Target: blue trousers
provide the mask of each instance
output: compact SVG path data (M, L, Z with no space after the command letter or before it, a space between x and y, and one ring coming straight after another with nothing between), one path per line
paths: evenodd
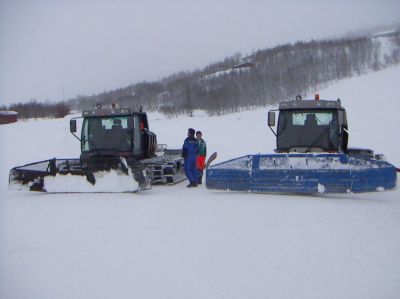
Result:
M184 166L185 170L185 174L187 178L191 184L197 184L198 182L198 175L196 167L196 160L188 159L186 159L185 162Z

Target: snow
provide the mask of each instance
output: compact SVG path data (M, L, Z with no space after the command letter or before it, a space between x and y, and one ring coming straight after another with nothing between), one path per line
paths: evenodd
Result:
M151 190L135 193L58 194L32 193L8 189L8 172L14 166L52 158L75 158L79 156L79 143L69 132L69 116L64 119L22 121L0 126L0 298L192 298L400 298L400 191L337 195L318 194L314 196L259 194L209 191L203 186L188 189L184 183L172 186L154 186ZM341 99L348 112L351 147L371 148L387 157L388 161L400 167L398 127L400 65L340 82L318 92L324 99ZM270 107L218 117L209 117L199 113L192 117L167 118L159 114L149 114L151 130L157 133L159 143L167 143L170 148L180 147L189 127L202 130L209 152L219 151L216 163L246 155L273 152L275 141L266 124L267 112Z
M320 193L324 193L326 189L325 186L319 183L318 184L318 192Z
M353 162L351 161L341 161L342 156L337 154L326 154L322 157L316 156L303 157L299 157L298 154L288 154L283 157L273 158L270 157L260 158L260 163L259 170L280 169L299 169L308 170L331 169L354 170L368 169L373 168L386 167L386 165L376 164L370 161L366 162L362 160Z
M139 184L133 179L133 175L130 170L129 176L114 170L108 172L99 172L94 174L95 180L95 186L88 182L85 176L77 176L69 174L67 175L61 175L57 174L55 177L49 176L44 178L44 189L48 192L123 192L134 192L138 190Z
M394 40L390 35L396 31L394 29L393 31L389 31L378 33L373 36L373 41L377 42L379 47L379 55L378 59L381 66L386 66L390 63L387 62L388 57L392 57L393 53L397 48L397 47Z
M388 35L395 34L396 32L396 30L395 29L391 29L389 30L378 32L374 34L373 33L373 37L387 36Z
M14 111L6 111L0 110L0 115L9 116L14 115L18 115L18 113Z
M217 78L222 76L229 75L233 73L239 74L242 72L248 71L252 68L250 67L241 67L239 68L233 68L222 71L218 71L214 73L207 75L203 76L202 79L203 80L208 80Z

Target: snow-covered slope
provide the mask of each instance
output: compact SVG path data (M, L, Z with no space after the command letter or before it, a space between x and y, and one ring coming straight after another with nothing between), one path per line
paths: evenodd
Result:
M55 157L79 157L79 143L69 132L69 117L59 120L36 120L0 126L0 298L278 298L398 298L400 294L400 191L340 196L294 196L233 193L208 191L203 187L188 189L184 183L171 187L156 186L151 190L135 194L42 194L11 191L7 189L8 171L13 166ZM376 152L385 154L388 160L399 167L400 163L398 129L398 112L400 108L400 66L343 81L319 91L321 98L332 99L340 98L348 112L351 146L373 148ZM189 127L202 130L210 152L219 151L218 161L252 153L271 153L275 145L273 136L266 124L267 108L220 117L208 117L198 112L195 117L166 118L156 113L149 114L151 131L157 132L159 143L167 143L170 148L180 147Z

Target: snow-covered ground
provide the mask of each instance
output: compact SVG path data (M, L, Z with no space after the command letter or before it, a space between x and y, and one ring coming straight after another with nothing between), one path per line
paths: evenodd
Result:
M400 190L365 194L304 196L232 193L209 191L204 186L188 189L184 183L173 186L155 186L151 190L133 194L52 194L20 192L7 189L9 169L14 166L55 157L79 157L79 143L69 132L68 117L64 119L29 121L0 126L0 299L39 298L333 298L400 298ZM351 146L372 148L398 167L400 166L398 122L400 107L400 65L378 72L339 82L319 92L322 98L333 99L340 97L348 112ZM150 114L150 129L158 134L159 143L167 143L170 148L180 147L189 127L202 130L210 152L218 151L218 162L251 153L273 153L274 137L266 125L267 108L219 117L207 117L199 113L194 117L167 118L155 113Z

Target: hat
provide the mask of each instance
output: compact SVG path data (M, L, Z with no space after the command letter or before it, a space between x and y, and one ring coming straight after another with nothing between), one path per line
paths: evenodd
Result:
M189 128L188 131L189 134L194 135L195 134L195 130L193 128Z

